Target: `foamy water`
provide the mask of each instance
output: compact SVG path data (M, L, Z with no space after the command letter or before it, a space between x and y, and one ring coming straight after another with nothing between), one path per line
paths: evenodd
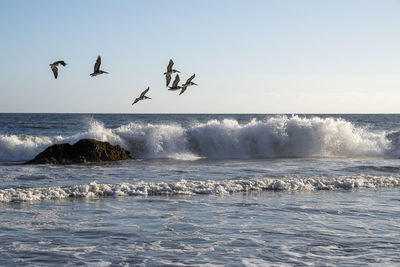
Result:
M387 177L360 176L362 177L353 177L323 178L319 177L309 178L303 178L299 177L276 179L264 178L212 181L189 181L183 180L173 183L159 182L161 183L141 182L134 184L127 183L113 184L100 184L93 182L86 184L63 187L38 188L26 189L8 189L0 190L0 202L42 201L43 200L58 200L70 198L83 198L115 196L143 196L166 195L227 194L242 192L269 190L298 191L328 190L374 188L374 189L396 187L400 186L400 177L386 176Z
M201 158L208 158L212 159L223 158L227 159L232 158L246 159L257 158L306 157L361 157L396 156L399 149L389 138L387 131L372 131L366 127L357 127L352 123L340 118L326 118L314 117L308 118L296 116L278 116L262 120L254 119L246 123L240 123L235 119L211 120L204 123L194 122L190 125L183 126L177 123L171 124L160 124L131 122L113 129L105 127L103 123L92 119L88 123L88 128L70 136L46 136L0 135L0 161L23 161L31 159L51 144L67 142L72 144L83 138L91 138L120 145L129 150L134 157L147 159L158 158L196 159Z

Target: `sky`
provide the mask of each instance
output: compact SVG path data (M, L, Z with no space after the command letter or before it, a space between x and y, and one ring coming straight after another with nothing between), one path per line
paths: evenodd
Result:
M115 1L1 0L0 5L0 112L95 113L400 113L400 1L396 0L302 0L207 0L187 1L179 0ZM166 89L164 75L169 59L173 59L183 82L195 72L197 86L189 87L183 95ZM98 54L102 57L102 69L111 73L93 77L89 77ZM64 68L60 67L58 80L54 79L48 64L63 59L68 65ZM149 85L151 100L141 101L132 107L131 102Z

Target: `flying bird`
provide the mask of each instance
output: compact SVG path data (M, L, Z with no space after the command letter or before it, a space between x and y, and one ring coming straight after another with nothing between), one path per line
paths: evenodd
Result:
M49 64L54 75L55 79L57 79L58 75L58 70L57 66L64 66L64 68L67 64L63 61L57 61L55 62L51 63L53 64Z
M150 99L152 98L146 96L146 94L149 90L150 89L149 87L145 90L144 90L138 98L136 98L132 104L132 105L136 103L141 100Z
M165 76L166 74L166 86L167 88L171 80L171 74L175 73L179 73L181 72L177 70L172 68L174 64L173 60L171 58L167 67L167 72L164 73Z
M101 58L102 57L98 56L96 62L94 66L94 72L90 74L90 76L94 76L93 77L104 73L108 74L108 72L101 70L100 69L101 62Z
M188 86L190 86L194 85L198 86L199 85L191 81L195 78L195 74L194 74L189 78L188 78L186 82L183 85L182 83L182 88L180 93L179 95L183 94L186 90Z
M181 89L183 87L179 86L178 85L178 84L180 80L179 74L178 73L175 77L175 78L173 82L172 86L170 86L168 90L172 90L172 91Z

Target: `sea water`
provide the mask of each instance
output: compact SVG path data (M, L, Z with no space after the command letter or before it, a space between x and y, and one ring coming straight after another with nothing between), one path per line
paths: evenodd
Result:
M299 265L368 265L377 266L400 265L400 115L321 115L155 114L0 114L0 265L87 265L92 266L127 265L151 266L158 265L284 266ZM83 138L92 138L120 145L131 152L133 160L109 163L74 165L23 165L24 161L31 159L50 145L67 142L72 144Z

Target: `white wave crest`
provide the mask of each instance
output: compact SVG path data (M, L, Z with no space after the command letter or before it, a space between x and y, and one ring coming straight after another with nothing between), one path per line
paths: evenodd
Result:
M400 186L400 177L392 177L358 176L354 177L323 178L319 177L313 178L308 178L288 177L280 179L263 178L243 179L217 181L213 180L205 181L190 181L182 180L178 182L170 183L161 182L157 183L147 182L141 182L134 184L127 183L113 184L98 184L94 182L87 184L63 187L41 188L13 189L14 188L0 190L0 202L42 201L43 200L56 200L70 198L85 198L111 196L140 196L163 195L185 195L208 194L227 194L260 190L306 191L325 190L348 190L366 188L379 188L396 187Z
M14 161L29 160L49 145L62 142L74 143L82 138L92 138L120 145L131 152L135 158L164 158L187 159L210 158L264 158L287 157L363 157L393 155L393 151L400 151L395 148L385 132L373 132L366 128L357 127L350 122L343 119L314 117L310 118L295 116L277 116L262 121L254 119L247 123L240 123L234 119L211 120L205 123L194 123L190 126L185 127L179 124L144 124L132 122L114 129L107 128L100 122L94 120L90 121L88 129L71 136L61 137L21 137L14 135L0 135L0 161Z
M249 123L241 125L236 120L211 121L205 124L201 124L191 129L189 133L200 154L208 157L227 158L282 157L325 157L340 156L344 157L355 156L376 156L381 155L390 147L390 143L386 138L384 133L373 133L361 128L357 128L350 122L341 119L327 118L302 118L295 116L289 117L273 117L265 121L253 120Z
M169 125L162 124L158 125L148 124L147 125L134 123L129 124L118 128L114 132L123 140L121 145L130 151L134 156L136 155L147 158L161 158L174 157L174 155L187 155L187 157L195 157L187 148L187 140L185 136L185 130L182 126L173 124Z
M110 143L113 144L121 144L122 141L120 137L111 129L106 128L103 123L100 122L93 119L91 119L88 123L88 130L86 131L81 132L69 137L65 138L65 141L72 144L84 138L90 138L105 142L105 141Z
M44 136L37 136L15 135L0 135L0 161L19 161L28 160L34 158L36 155L47 147L55 142L62 140L62 137L56 137L52 138Z

